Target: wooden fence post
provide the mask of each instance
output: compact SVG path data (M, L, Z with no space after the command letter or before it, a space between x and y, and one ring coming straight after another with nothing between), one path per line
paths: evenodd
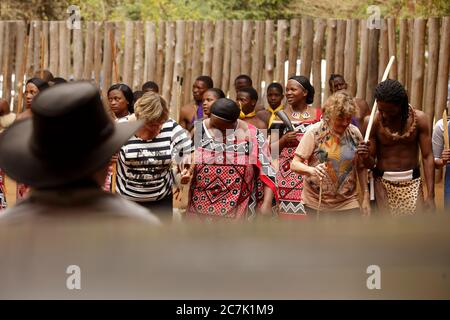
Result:
M214 45L214 25L212 21L204 21L203 25L204 33L204 55L202 73L204 75L211 76L212 74L212 64Z
M392 66L389 74L389 78L393 79L397 79L398 78L397 73L398 57L396 49L396 22L395 18L389 18L387 19L388 27L388 52L389 50L388 56L390 60L391 55L396 57Z
M439 52L439 60L437 80L436 91L436 95L435 112L437 120L441 118L444 110L447 106L448 84L449 71L450 53L450 37L446 36L450 34L450 17L443 17L441 25L441 32Z
M417 109L422 110L423 89L424 77L424 64L425 38L425 34L426 20L422 19L415 19L414 27L413 54L413 62L411 78L410 101L411 105Z
M298 57L299 48L299 44L301 28L301 23L304 22L299 19L292 19L290 22L290 28L289 45L288 62L289 60L288 69L288 77L292 76L296 74L296 70ZM304 38L302 32L302 44Z
M285 83L285 72L286 50L286 38L288 25L286 20L277 20L277 32L276 59L276 63L275 80L281 83Z
M241 62L240 73L245 74L250 76L251 70L251 63L252 59L251 54L251 44L253 36L253 22L249 20L244 20L243 22L242 39L241 44L242 42L241 51Z
M145 46L144 73L143 80L144 82L151 81L155 81L156 71L156 63L157 59L156 48L157 44L156 31L156 26L154 22L147 21L145 24Z
M231 59L232 37L232 31L233 25L232 21L225 21L224 49L223 70L222 89L226 96L230 96L230 85L231 65Z
M301 49L302 47L301 56L301 63L300 74L305 76L310 80L311 73L311 69L313 54L313 36L314 38L313 20L310 18L302 18L302 38L301 40L302 44Z
M222 80L223 70L222 70L224 55L224 32L225 22L222 20L216 22L215 27L214 38L213 49L214 47L213 56L212 71L211 76L213 80L215 88L221 88L222 84Z
M335 64L334 73L342 75L344 74L344 55L346 31L346 21L344 20L338 20L337 22L336 35L336 43L335 60Z
M348 90L352 96L356 95L357 84L356 79L357 54L358 32L358 20L353 19L351 20L347 20L347 24L345 42L344 57L344 77L348 85Z
M315 23L315 32L313 50L313 85L315 89L315 95L313 105L315 107L322 106L322 77L321 73L323 44L326 26L326 21L322 19L317 19Z
M135 50L134 67L133 65L134 72L132 89L133 91L140 90L143 83L144 59L144 37L143 22L137 21L135 24Z
M266 87L273 82L274 76L274 40L273 36L274 32L274 20L267 20L265 23L265 66L265 81ZM286 84L282 82L283 87Z
M174 60L175 38L175 26L174 22L166 22L166 41L165 64L165 70L163 80L162 96L163 96L169 106L171 105L171 88L173 77Z
M185 21L179 20L176 23L176 39L174 68L172 84L172 99L170 107L170 112L172 119L178 120L180 110L177 109L178 104L181 108L181 101L177 101L177 99L182 98L178 96L178 85L179 81L177 81L177 77L184 77L184 57L185 35Z
M323 98L324 96L324 102L330 94L330 90L328 80L330 76L334 71L335 67L335 52L336 30L336 20L330 18L327 22L327 28L326 51L326 71L325 86L324 93Z

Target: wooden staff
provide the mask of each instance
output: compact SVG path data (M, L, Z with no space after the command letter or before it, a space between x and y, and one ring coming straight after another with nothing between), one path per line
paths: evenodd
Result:
M366 142L369 140L370 134L372 127L376 111L377 107L377 105L376 100L375 100L373 105L369 121L367 129L365 135L364 141ZM385 81L386 80L389 73L391 67L395 59L395 56L391 56L391 57L382 77L381 82Z
M447 115L447 111L448 110L444 109L442 118L443 120L444 138L444 149L450 149L449 142L448 122Z

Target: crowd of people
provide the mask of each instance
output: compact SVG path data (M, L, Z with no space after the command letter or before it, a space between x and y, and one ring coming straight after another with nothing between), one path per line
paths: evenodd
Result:
M87 196L104 199L97 207L109 211L113 202L142 216L145 211L151 221L172 219L174 194L180 194L180 188L187 187L185 206L180 209L185 219L216 220L251 220L258 217L285 219L302 219L321 215L348 216L369 215L375 211L397 215L408 215L435 209L435 169L446 166L444 206L450 207L450 151L444 144L444 127L450 125L439 120L432 131L427 115L409 104L406 90L400 82L388 79L378 84L375 89L377 108L368 141L364 140L370 117L370 108L363 99L352 97L343 76L332 74L329 80L330 95L321 107L312 107L316 91L307 76L296 75L289 78L285 86L280 83L269 83L261 99L249 76L240 74L235 81L236 100L228 99L221 89L215 87L211 77L203 75L196 78L192 88L192 101L179 109L179 119L170 118L169 105L159 93L159 86L151 80L143 84L141 90L133 92L127 84L118 83L111 86L103 99L98 89L88 82L68 82L45 71L26 81L24 111L16 115L11 112L7 101L0 100L0 142L0 210L8 207L5 185L6 176L16 181L17 205L3 214L9 216L25 211L38 201L65 202L47 195L69 190L74 202ZM82 192L75 197L72 191Z

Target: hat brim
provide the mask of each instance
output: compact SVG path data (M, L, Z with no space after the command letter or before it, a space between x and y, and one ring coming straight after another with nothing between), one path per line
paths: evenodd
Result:
M26 119L15 123L0 135L0 167L9 177L18 182L26 184L34 188L47 188L56 187L68 184L87 177L94 173L108 163L113 154L117 152L134 133L143 125L143 121L134 121L115 124L115 129L112 135L87 153L79 155L77 161L69 161L65 159L66 155L61 154L61 159L56 166L54 165L50 166L48 162L36 156L31 150L31 140L33 129L32 119Z

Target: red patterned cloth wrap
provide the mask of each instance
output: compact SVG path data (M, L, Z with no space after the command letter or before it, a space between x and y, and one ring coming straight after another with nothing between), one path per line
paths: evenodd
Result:
M195 158L195 165L190 189L187 216L191 218L199 218L205 220L223 219L238 220L246 219L251 221L256 215L257 208L261 206L264 195L264 186L271 187L276 199L275 169L271 166L271 160L267 141L262 133L249 123L247 137L240 140L233 135L227 137L225 143L214 140L207 132L202 124L200 141L196 141Z

